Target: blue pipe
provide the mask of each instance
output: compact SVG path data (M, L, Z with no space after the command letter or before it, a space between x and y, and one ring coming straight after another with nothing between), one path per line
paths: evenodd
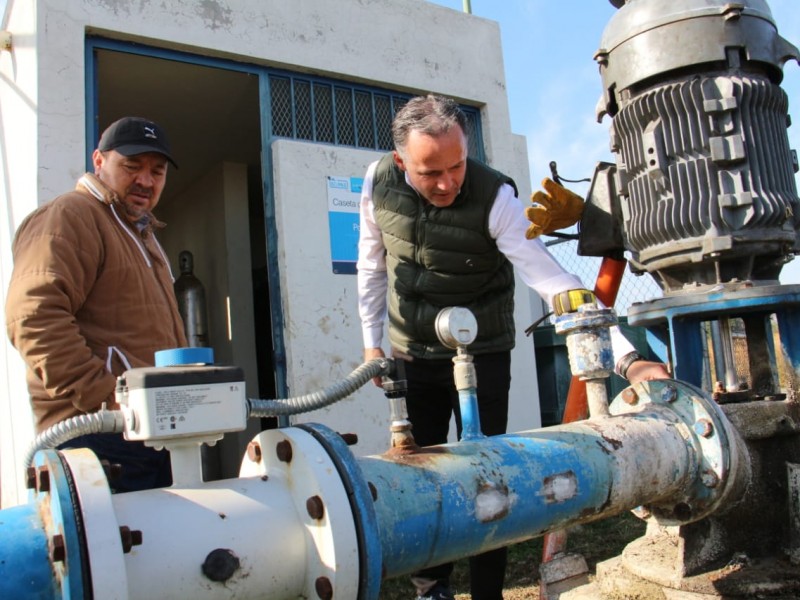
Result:
M544 429L423 448L393 448L381 456L355 457L335 432L320 424L307 424L297 427L311 434L332 459L348 495L359 538L361 573L358 600L376 600L381 580L536 537L549 531L606 517L644 505L664 525L684 524L701 519L740 495L750 476L742 443L718 406L697 388L678 381L660 380L640 383L616 399L609 408L612 416ZM261 446L268 447L275 443L264 438ZM281 432L292 440L291 428ZM704 422L708 432L695 426Z
M81 521L78 516L79 509L74 495L76 490L70 473L55 450L46 450L36 454L32 468L35 483L27 504L0 511L0 575L0 598L77 599L86 597L85 591L89 578L86 566L86 551Z
M41 599L57 597L57 588L52 566L46 559L48 555L48 537L43 527L38 504L29 503L2 510L0 521L0 562L4 575L0 579L0 598L30 598Z
M473 387L465 389L458 390L459 400L459 405L462 425L461 440L466 441L477 440L485 437L482 433L481 428L477 397L477 390Z
M686 485L695 464L686 442L672 424L658 421L629 419L608 437L589 422L530 432L491 437L476 441L424 448L417 453L398 456L365 457L358 460L362 475L375 491L375 509L381 537L384 577L392 577L529 539L551 530L616 514L654 500L653 496L667 497ZM661 456L660 477L650 462L654 456ZM647 467L648 477L641 477L640 463Z

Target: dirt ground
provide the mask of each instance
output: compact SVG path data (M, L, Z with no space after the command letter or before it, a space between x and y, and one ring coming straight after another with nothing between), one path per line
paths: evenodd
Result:
M644 533L645 523L629 513L624 513L614 517L570 529L568 534L567 551L584 555L592 577L597 563L619 555L627 544ZM538 571L542 555L542 538L537 538L509 547L508 567L506 573L506 587L504 591L504 600L539 600L539 576ZM380 600L411 600L416 596L407 576L396 579L385 581L380 594ZM463 559L455 563L451 584L457 600L470 600L467 561Z
M503 594L504 600L538 600L539 596L539 587L537 586L524 587L520 588L509 588L505 589ZM470 600L470 594L459 594L455 596L457 600Z

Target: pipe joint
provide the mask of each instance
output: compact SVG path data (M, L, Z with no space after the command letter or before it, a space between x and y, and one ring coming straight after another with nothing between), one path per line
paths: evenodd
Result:
M693 464L691 469L692 479L682 486L678 493L652 503L642 508L661 525L682 525L696 521L726 507L729 500L740 496L750 481L751 471L749 456L743 440L719 406L702 391L688 383L675 380L658 380L639 383L624 390L610 405L611 415L624 415L657 416L660 420L672 423L685 441ZM634 395L637 399L635 403L629 401Z

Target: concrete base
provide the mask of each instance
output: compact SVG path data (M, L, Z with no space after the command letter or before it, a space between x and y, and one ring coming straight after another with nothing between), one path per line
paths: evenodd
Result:
M559 600L564 592L577 588L589 583L589 569L583 556L575 553L558 553L549 561L541 564L539 568L540 580L540 600Z
M622 557L616 557L597 564L595 578L592 582L561 593L558 600L720 600L742 600L756 598L776 600L796 600L800 595L800 570L789 565L787 561L761 561L757 564L728 567L698 576L685 578L679 588L663 586L635 575L626 568Z

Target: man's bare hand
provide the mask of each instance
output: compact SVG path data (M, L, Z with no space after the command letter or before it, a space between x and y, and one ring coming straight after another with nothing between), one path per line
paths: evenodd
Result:
M364 348L364 362L366 363L372 360L380 358L385 358L385 354L382 348ZM372 381L378 387L382 389L382 376L375 376Z
M667 379L672 377L665 364L653 361L639 360L631 364L628 368L626 374L628 380L631 385L642 381L649 381L659 379Z

